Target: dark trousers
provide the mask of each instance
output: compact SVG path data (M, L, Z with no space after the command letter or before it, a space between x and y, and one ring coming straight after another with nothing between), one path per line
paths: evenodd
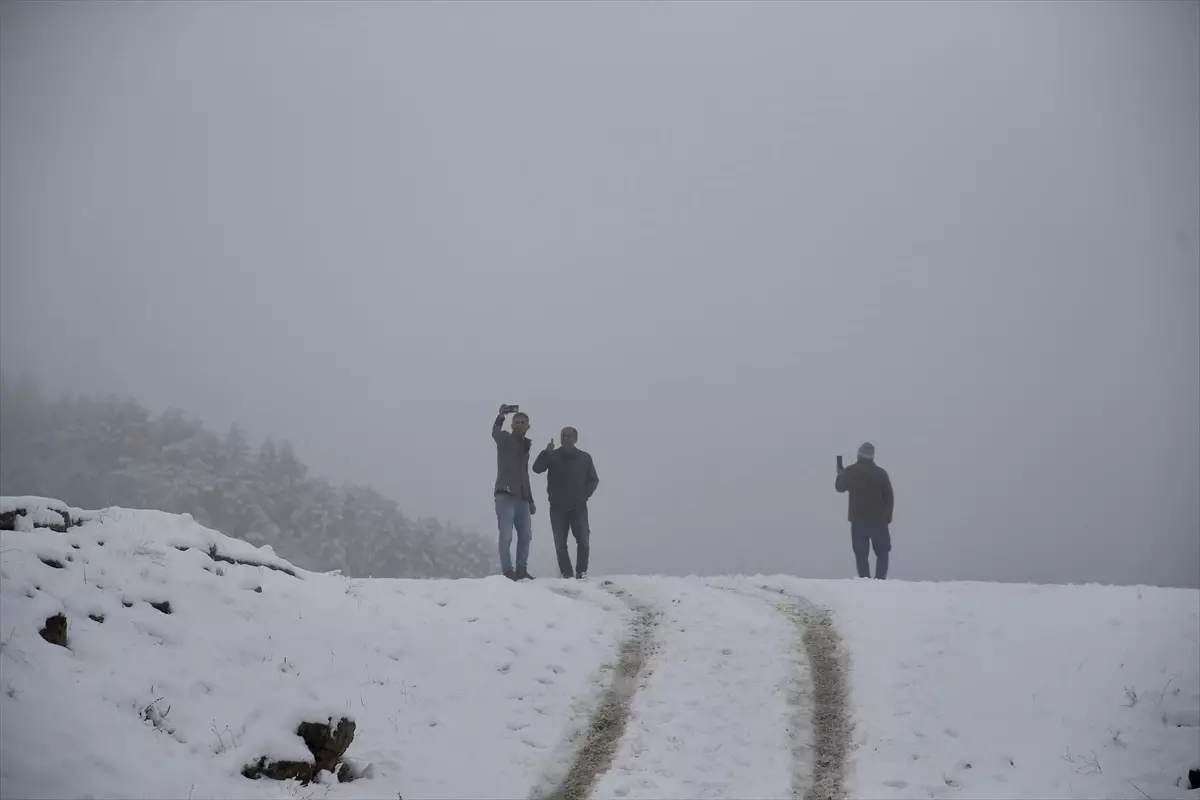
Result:
M870 578L869 552L873 548L876 558L876 579L886 579L889 563L889 555L891 548L890 530L887 524L851 523L852 544L859 577Z
M587 571L590 551L590 531L587 506L570 509L550 505L550 519L560 574L564 577L572 577ZM574 535L577 545L577 572L573 571L567 541L568 531Z

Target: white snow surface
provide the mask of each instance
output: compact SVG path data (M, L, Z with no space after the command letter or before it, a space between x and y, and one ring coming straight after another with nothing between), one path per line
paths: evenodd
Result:
M521 798L544 795L566 774L612 677L635 613L652 611L651 641L611 763L596 776L592 798L786 798L803 792L813 769L813 675L798 625L780 609L781 598L798 597L830 610L843 646L851 733L844 778L847 797L886 798L1198 798L1186 785L1186 770L1200 767L1200 591L1133 587L803 580L781 576L682 578L618 576L588 580L361 580L300 570L270 552L205 529L189 517L143 510L68 511L85 524L60 534L41 527L0 533L0 796L17 798ZM295 726L342 716L357 724L346 758L360 779L344 784L327 775L311 786L242 777L241 768L261 757L309 760ZM43 498L0 498L0 510L27 509L26 519L61 524L61 503ZM66 649L39 636L47 618L62 612L69 622ZM149 604L170 602L169 615Z

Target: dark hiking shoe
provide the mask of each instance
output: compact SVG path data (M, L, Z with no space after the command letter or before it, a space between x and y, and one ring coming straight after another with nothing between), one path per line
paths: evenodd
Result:
M503 576L511 580L516 581L517 577L513 570L506 570L503 572Z
M575 574L576 579L582 581L587 579L588 573L585 571L580 571Z
M528 573L527 568L522 567L517 569L515 575L515 580L519 581L522 580L533 580L534 578Z
M564 579L570 579L573 577L571 573L565 573L560 576Z

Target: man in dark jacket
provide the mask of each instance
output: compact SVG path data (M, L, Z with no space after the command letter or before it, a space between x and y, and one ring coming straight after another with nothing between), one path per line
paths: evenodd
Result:
M578 432L572 427L565 427L560 434L561 447L556 450L553 439L538 456L533 465L533 472L540 474L547 471L547 486L552 530L560 572L563 578L586 579L590 552L590 532L587 503L598 486L599 481L591 455L577 448ZM573 572L567 542L568 530L574 535L577 545L577 563Z
M492 437L496 444L497 454L497 476L494 487L494 499L499 531L499 552L503 574L511 580L531 579L527 569L531 538L531 517L536 511L529 479L529 455L532 442L525 437L529 427L529 416L523 412L514 412L510 432L502 430L503 421L511 409L503 404L492 426ZM512 532L515 526L517 534L516 567L514 572L511 551Z
M873 547L876 557L876 579L886 579L891 545L889 526L892 520L894 501L893 489L888 473L874 462L876 448L868 441L859 448L857 462L843 469L840 455L835 486L837 493L849 493L848 519L851 523L852 545L859 577L870 578L869 552Z

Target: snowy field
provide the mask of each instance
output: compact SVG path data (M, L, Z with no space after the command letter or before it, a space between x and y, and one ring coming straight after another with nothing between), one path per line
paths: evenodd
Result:
M1188 785L1188 769L1200 769L1200 591L1159 588L802 580L779 576L699 578L621 577L513 583L499 577L470 581L357 580L299 570L271 553L204 528L185 516L115 509L89 513L40 498L3 498L1 506L0 573L0 796L18 798L792 798L1200 798ZM355 724L349 748L311 782L243 777L246 766L315 760L297 726L344 720Z

